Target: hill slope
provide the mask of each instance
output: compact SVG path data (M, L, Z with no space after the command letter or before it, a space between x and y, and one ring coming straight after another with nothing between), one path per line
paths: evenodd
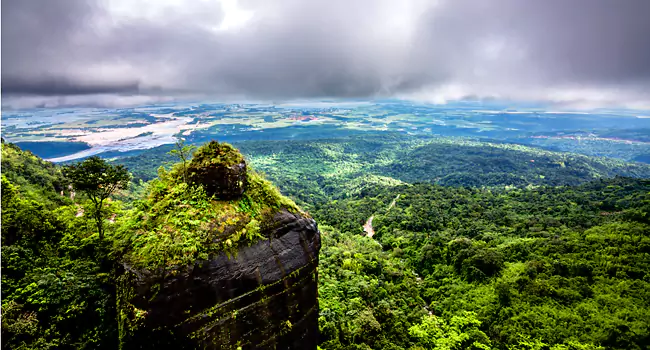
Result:
M650 330L647 322L650 312L650 180L618 179L599 180L575 187L545 187L504 191L444 187L427 184L376 187L363 195L331 202L315 208L312 213L319 222L334 227L324 227L320 286L322 349L336 349L354 346L381 349L420 347L424 348L475 349L645 349L650 343ZM369 215L374 215L373 225L376 233L373 238L363 237L362 226Z
M65 182L58 167L12 145L2 143L2 332L3 348L24 349L76 348L81 349L115 349L117 345L113 284L109 274L112 266L103 247L92 233L92 224L85 216L77 216L78 208L69 197L70 193L66 188L63 197L60 192Z
M481 142L458 138L407 137L399 134L304 141L259 141L241 142L237 145L245 155L249 163L267 175L285 193L300 201L302 205L326 202L333 198L342 198L379 184L407 182L411 183L422 182L453 186L494 187L540 185L577 185L595 179L622 176L646 178L650 176L650 165L567 153L553 152L531 147L512 144ZM158 166L176 160L168 154L169 146L147 151L138 156L116 159L117 163L124 164L138 177L146 181L156 176Z
M318 340L317 270L320 235L316 223L265 179L247 167L241 154L229 145L212 142L197 151L187 168L178 163L169 173L164 171L142 191L146 195L130 205L127 212L120 201L107 199L102 213L106 221L104 238L99 236L90 213L93 207L83 193L55 192L67 182L58 167L10 144L2 144L2 348L21 349L151 349L166 348L203 349L270 348L301 349L305 346L315 348Z

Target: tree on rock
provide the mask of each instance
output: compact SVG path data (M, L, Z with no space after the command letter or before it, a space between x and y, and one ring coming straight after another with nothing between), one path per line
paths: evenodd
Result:
M97 227L100 239L104 238L103 223L103 201L118 189L126 188L130 180L130 175L125 167L121 165L112 165L98 156L94 156L87 159L82 162L64 167L64 173L72 183L73 188L86 194L92 202L94 206L94 210L93 214Z
M192 151L197 147L192 145L186 145L184 139L178 137L175 143L175 148L171 150L168 154L177 156L182 161L183 169L183 181L187 184L187 164L192 156Z

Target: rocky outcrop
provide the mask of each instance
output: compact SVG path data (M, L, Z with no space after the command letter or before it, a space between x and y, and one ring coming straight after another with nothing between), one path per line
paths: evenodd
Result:
M220 199L233 199L241 197L245 190L247 184L246 171L246 162L225 166L219 165L200 169L190 168L189 173L189 178L192 184L202 184L208 194L213 195Z
M246 163L242 156L238 151L228 144L212 141L199 149L195 154L188 167L188 174L190 183L203 186L208 195L215 195L220 199L234 199L242 196L247 186Z
M164 272L155 272L132 268L126 263L119 279L118 300L121 348L129 349L316 349L318 334L317 270L320 236L316 224L311 218L281 210L274 215L273 224L265 229L264 236L269 238L248 246L240 247L234 256L224 252L193 264Z
M133 213L133 231L126 235L127 241L118 280L117 297L121 349L316 349L318 334L317 272L320 236L315 222L267 181L252 171L248 172L243 156L230 145L213 141L199 147L187 169L189 185L180 176L173 174L163 177L141 205L142 212Z

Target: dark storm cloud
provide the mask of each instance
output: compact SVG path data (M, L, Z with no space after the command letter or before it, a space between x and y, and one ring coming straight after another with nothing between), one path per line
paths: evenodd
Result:
M521 47L525 52L525 59L518 63L522 65L508 68L519 68L528 76L552 81L596 83L647 82L650 77L650 39L650 22L647 17L650 12L650 1L642 0L609 1L605 0L556 0L534 1L501 0L492 2L464 1L448 1L440 11L431 11L426 20L422 22L422 36L426 40L421 44L425 51L442 41L452 56L461 61L466 57L489 61L487 57L471 55L477 40L493 37L500 37Z
M587 101L598 100L610 103L650 100L650 20L650 0L570 0L521 1L517 0L478 1L459 0L439 1L338 0L320 1L281 0L277 1L248 0L239 2L241 10L251 12L252 18L240 27L228 31L218 28L230 15L219 2L197 1L164 8L165 1L121 1L127 6L118 11L114 2L88 1L44 1L13 0L2 2L2 87L4 93L46 95L75 95L89 93L168 95L238 96L251 98L355 97L448 95L454 98L468 96ZM150 14L152 7L162 7L161 11Z
M89 76L83 77L85 53L79 51L74 37L89 30L90 16L98 9L92 1L35 1L11 0L2 2L2 92L6 94L49 95L137 92L137 81L105 81ZM76 68L81 70L73 74L69 71Z
M138 93L138 82L128 82L118 83L104 82L84 83L71 81L65 78L43 78L31 80L20 77L13 78L8 73L7 76L3 76L2 83L2 90L4 93L17 94L51 96L56 95L79 95L94 94L117 93Z

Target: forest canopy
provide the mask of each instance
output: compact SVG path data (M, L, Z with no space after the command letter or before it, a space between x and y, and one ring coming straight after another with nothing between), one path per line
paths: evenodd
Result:
M610 176L646 171L636 165L623 167L595 159L548 152L535 154L535 165L531 165L532 150L481 148L478 144L453 146L442 143L409 143L399 138L382 143L372 138L342 141L247 143L243 148L247 157L228 158L233 164L244 161L262 170L319 223L322 236L319 271L319 305L320 349L646 349L650 341L650 180ZM109 349L117 348L114 265L118 258L152 268L180 262L164 258L172 251L195 259L228 246L210 247L199 244L196 234L204 215L227 213L243 218L237 236L243 242L254 240L268 208L300 209L259 174L249 170L246 191L242 199L216 201L186 181L181 163L159 169L154 181L134 185L110 198L103 214L107 238L100 241L94 219L85 214L93 204L83 193L73 193L62 169L8 143L2 144L2 346L18 349L68 348ZM121 161L135 177L138 170L149 172L144 156ZM161 223L176 225L184 239L165 241ZM483 175L495 180L491 186L476 186ZM452 154L460 158L445 163L434 158ZM476 171L461 172L460 164L474 164ZM370 222L375 234L369 238L362 228ZM445 168L456 176L438 177ZM168 156L161 156L158 168ZM391 165L404 164L397 170Z

